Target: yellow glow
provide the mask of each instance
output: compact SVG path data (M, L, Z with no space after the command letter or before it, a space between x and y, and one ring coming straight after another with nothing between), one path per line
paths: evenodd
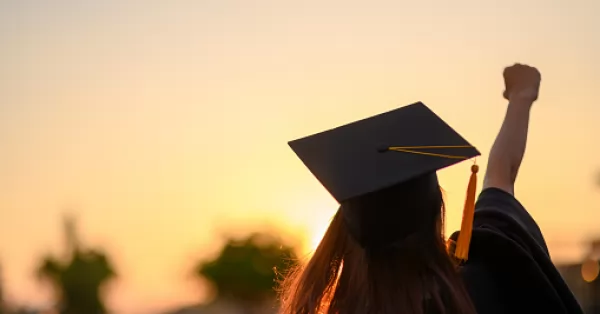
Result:
M587 282L593 282L597 277L600 271L600 265L599 267L598 261L591 259L587 259L582 265L581 270L582 278Z
M322 220L314 223L315 227L313 227L313 232L312 230L311 237L310 246L311 252L314 252L320 243L329 226L330 221L328 220Z
M41 254L61 251L60 218L66 205L78 214L85 242L105 248L113 256L120 278L110 294L110 308L119 313L149 313L200 300L199 294L187 285L189 267L218 248L218 235L222 228L248 229L266 219L288 230L303 229L304 250L315 250L338 206L287 146L287 141L420 100L426 103L484 154L478 161L484 174L487 155L506 108L502 95L502 67L515 61L528 62L540 68L544 78L541 97L533 112L529 146L518 181L518 197L537 220L547 238L574 238L597 230L598 193L594 186L594 171L600 168L596 135L600 133L597 84L600 80L600 45L599 1L586 1L577 7L561 1L520 1L518 12L500 9L493 3L478 0L425 2L385 1L379 3L343 1L250 1L234 0L173 2L105 0L78 5L42 1L33 7L0 0L0 22L2 49L0 83L0 262L7 294L17 302L41 304L51 303L32 273ZM440 180L447 193L447 234L459 228L469 174L470 162L441 171ZM556 149L563 143L574 149Z

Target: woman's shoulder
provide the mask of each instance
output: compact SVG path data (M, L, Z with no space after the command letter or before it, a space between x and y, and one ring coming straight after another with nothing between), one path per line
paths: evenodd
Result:
M537 223L522 204L512 194L497 188L486 188L480 194L475 206L474 229L485 229L511 239L522 245L534 245L539 247L547 254L549 254L546 242L540 229Z
M460 267L460 273L472 302L476 309L478 314L494 314L509 313L510 300L506 300L499 282L495 277L493 272L486 263L474 261L466 264Z
M537 224L524 207L512 194L496 188L491 188L483 190L477 202L468 261L460 269L464 282L479 313L501 313L496 310L503 306L511 313L581 313L580 307L551 261L545 241Z
M520 254L499 248L497 256L488 253L495 248L483 249L488 254L483 254L480 245L471 253L468 262L460 267L460 273L466 288L478 314L515 313L546 313L569 314L583 313L577 301L560 276L551 265L544 262L538 263L535 258L527 254ZM512 253L516 253L513 257Z

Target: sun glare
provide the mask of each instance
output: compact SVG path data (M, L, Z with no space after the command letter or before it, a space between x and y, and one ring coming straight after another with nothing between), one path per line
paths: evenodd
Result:
M317 217L314 223L311 227L311 230L309 248L308 248L310 253L314 252L320 243L328 227L330 222L330 218L322 217Z

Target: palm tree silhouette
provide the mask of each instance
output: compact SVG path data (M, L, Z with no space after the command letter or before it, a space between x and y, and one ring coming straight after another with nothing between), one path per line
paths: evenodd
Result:
M51 255L45 256L37 270L39 278L50 283L55 291L58 302L58 309L61 314L98 314L107 313L102 297L102 287L117 275L106 254L100 250L83 248L77 235L75 220L71 217L66 217L64 221L64 231L67 249L66 255L62 260Z

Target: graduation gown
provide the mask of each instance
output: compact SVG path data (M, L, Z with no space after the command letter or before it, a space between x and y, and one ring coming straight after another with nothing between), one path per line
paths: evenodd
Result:
M488 188L481 192L476 204L473 230L468 261L459 269L478 314L515 313L583 313L579 304L551 260L544 238L536 222L514 196L498 188ZM458 232L451 237L456 240Z

